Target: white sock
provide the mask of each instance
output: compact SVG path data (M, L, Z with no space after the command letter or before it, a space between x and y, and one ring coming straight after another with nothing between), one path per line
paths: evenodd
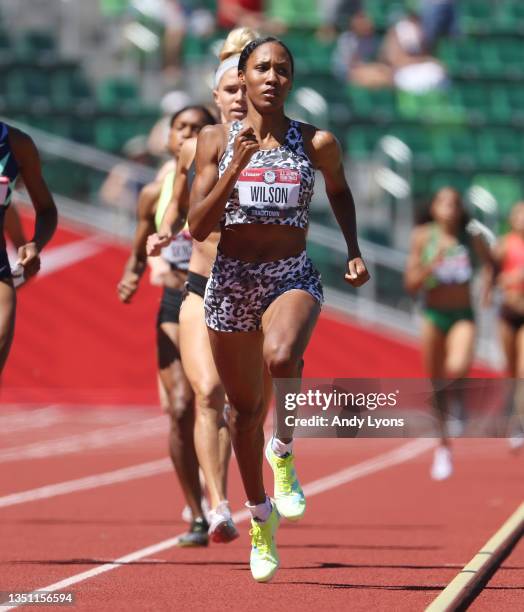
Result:
M217 506L213 509L213 512L222 514L223 515L230 514L229 504L228 500L221 500Z
M286 444L281 441L277 438L273 436L271 446L272 450L277 456L282 457L287 454L292 454L293 441Z
M253 519L261 522L265 522L269 517L272 511L272 507L270 499L267 495L264 503L253 505L249 504L249 502L246 502L246 507L250 510Z

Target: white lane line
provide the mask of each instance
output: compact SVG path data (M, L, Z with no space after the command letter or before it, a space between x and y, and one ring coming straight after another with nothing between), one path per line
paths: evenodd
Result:
M472 559L464 567L425 610L425 612L452 612L469 608L469 607L487 584L493 574L500 566L516 544L524 534L524 503L521 503L515 511L503 524Z
M87 238L51 248L42 252L42 266L37 278L41 278L73 265L97 254L106 248L106 245L101 243L98 237L91 236Z
M309 483L303 487L305 493L310 497L371 474L408 461L422 454L435 445L435 441L428 439L417 439L376 457L355 465ZM178 535L123 556L114 561L77 574L48 586L37 589L33 593L58 591L131 563L171 548L176 546ZM249 511L245 509L234 513L233 518L237 524L244 521L249 517ZM8 611L19 606L0 605L0 610Z
M161 459L112 471L54 484L48 485L33 489L19 492L0 497L0 508L7 507L58 496L75 492L88 490L156 475L174 470L169 459Z
M0 463L47 458L53 456L82 452L106 447L139 439L150 436L154 436L167 431L166 418L161 416L133 423L77 434L61 438L12 447L0 451Z
M0 417L0 435L47 427L65 419L67 415L62 411L58 410L56 406L50 406L37 410L28 410L20 412L16 414Z

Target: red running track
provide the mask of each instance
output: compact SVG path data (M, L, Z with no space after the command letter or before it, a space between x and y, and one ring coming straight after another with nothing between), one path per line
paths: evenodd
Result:
M151 286L146 275L132 305L123 305L117 300L116 290L128 253L125 245L64 223L44 254L42 276L36 278L19 292L15 341L5 372L0 399L4 402L42 402L96 405L105 404L152 405L157 403L155 369L155 323L160 294L160 289ZM306 363L304 375L310 377L423 377L419 348L411 339L397 338L379 329L360 326L347 317L325 308L322 314L305 357ZM86 249L85 243L88 238L95 239L95 248ZM66 246L75 249L75 260L70 252L59 251ZM489 375L484 369L476 368L473 375Z
M282 567L270 585L256 585L249 576L247 523L240 523L241 539L227 546L212 545L206 550L165 549L128 563L114 562L121 557L172 537L186 528L180 519L182 496L166 458L166 419L140 407L155 405L154 324L159 292L144 281L133 306L122 306L114 292L127 254L123 245L101 240L98 250L81 260L86 231L62 228L52 248L79 244L76 264L69 253L59 269L34 281L20 292L16 340L3 383L0 431L0 591L37 589L109 563L110 571L76 582L69 587L77 597L77 610L252 609L284 607L292 612L328 607L347 610L423 610L511 514L522 499L523 456L509 456L504 440L468 440L455 443L456 474L444 484L429 480L430 449L405 462L381 468L308 497L308 513L299 524L283 524L278 535ZM361 327L325 309L306 356L306 376L422 376L418 348L408 342ZM364 463L411 442L397 440L298 440L298 469L303 485L352 466L355 475ZM473 604L474 610L514 610L522 607L524 555L520 544ZM103 486L94 486L36 500L34 489L154 462L156 473ZM230 499L234 509L242 509L243 496L235 463L231 467ZM30 402L34 409L28 412L18 406Z
M143 420L151 421L151 411L121 409L113 411L100 410L58 409L60 423L25 431L24 443L0 433L0 542L0 590L35 590L108 563L111 571L71 584L79 610L169 610L173 609L216 610L259 610L261 605L270 609L283 605L292 612L317 609L321 606L355 610L423 610L512 513L522 499L522 472L524 456L510 456L503 440L458 440L455 446L456 472L451 480L437 484L428 478L431 451L426 449L404 463L377 468L374 472L308 497L308 512L299 524L282 523L278 538L282 566L270 585L258 585L251 580L247 563L249 548L246 521L239 524L241 539L229 545L212 545L207 549L178 549L172 547L128 563L114 563L120 557L173 537L185 528L180 519L182 496L169 465L155 475L40 499L28 499L15 505L15 493L154 461L163 463L166 443L161 417L158 432L130 441L111 440L110 434L98 449L47 447L47 457L6 460L6 450L13 446L27 446L43 440L87 438L92 431L113 432L123 424L115 415L125 413L127 425L140 431ZM303 485L382 455L407 444L400 440L298 440L297 445L297 466ZM471 608L479 611L519 609L524 595L522 546L518 546ZM237 467L233 460L231 468L230 500L234 509L242 508L243 498ZM10 408L0 421L0 432L17 411ZM26 414L30 425L33 412ZM267 483L272 477L266 468Z

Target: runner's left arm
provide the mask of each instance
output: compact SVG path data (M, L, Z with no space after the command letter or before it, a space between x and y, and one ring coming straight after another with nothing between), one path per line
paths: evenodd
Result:
M194 158L196 143L196 139L190 139L184 143L181 150L174 179L172 196L162 220L161 226L157 232L151 234L147 239L147 256L159 256L163 248L169 245L178 232L182 230L186 221L189 207L189 185L188 176L189 170Z
M21 176L36 213L34 234L29 242L19 247L18 252L20 263L24 268L24 275L26 279L35 275L40 268L40 262L39 253L51 239L57 227L57 211L55 203L43 176L38 151L32 139L22 131L10 128L10 144L19 167Z
M488 244L482 235L474 235L472 238L472 245L482 265L481 270L481 288L480 292L482 305L486 307L490 305L492 300L492 295L496 277L496 271L497 265L495 256Z
M337 140L330 132L317 130L313 136L311 143L317 168L322 172L325 181L326 191L331 207L346 241L348 256L347 268L345 278L353 287L359 287L369 280L369 274L361 255L358 243L355 205L352 193L346 179L343 166L341 149Z
M12 201L9 207L8 206L5 212L5 230L16 249L17 249L26 244L27 240L23 230L19 214Z

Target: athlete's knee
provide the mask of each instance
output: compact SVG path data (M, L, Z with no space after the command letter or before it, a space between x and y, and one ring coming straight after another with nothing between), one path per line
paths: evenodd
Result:
M290 343L274 343L265 348L264 354L265 362L272 377L274 378L294 376L298 376L300 369L300 365L301 357L295 351Z
M251 432L255 430L261 426L263 414L263 401L261 400L251 405L231 404L229 420L230 425L233 427L237 434Z
M225 395L222 385L217 381L208 381L202 380L196 385L195 392L195 399L199 412L206 412L212 410L221 412L223 408Z
M524 363L520 364L517 364L514 369L515 373L515 376L513 376L517 379L524 379Z
M13 335L14 329L14 317L9 316L0 318L0 347L11 340Z
M179 423L186 420L193 415L194 403L194 396L183 386L179 386L175 385L168 393L170 408L171 421Z
M468 373L469 369L469 364L460 362L451 362L447 364L446 371L446 377L452 380L458 380L466 377Z

